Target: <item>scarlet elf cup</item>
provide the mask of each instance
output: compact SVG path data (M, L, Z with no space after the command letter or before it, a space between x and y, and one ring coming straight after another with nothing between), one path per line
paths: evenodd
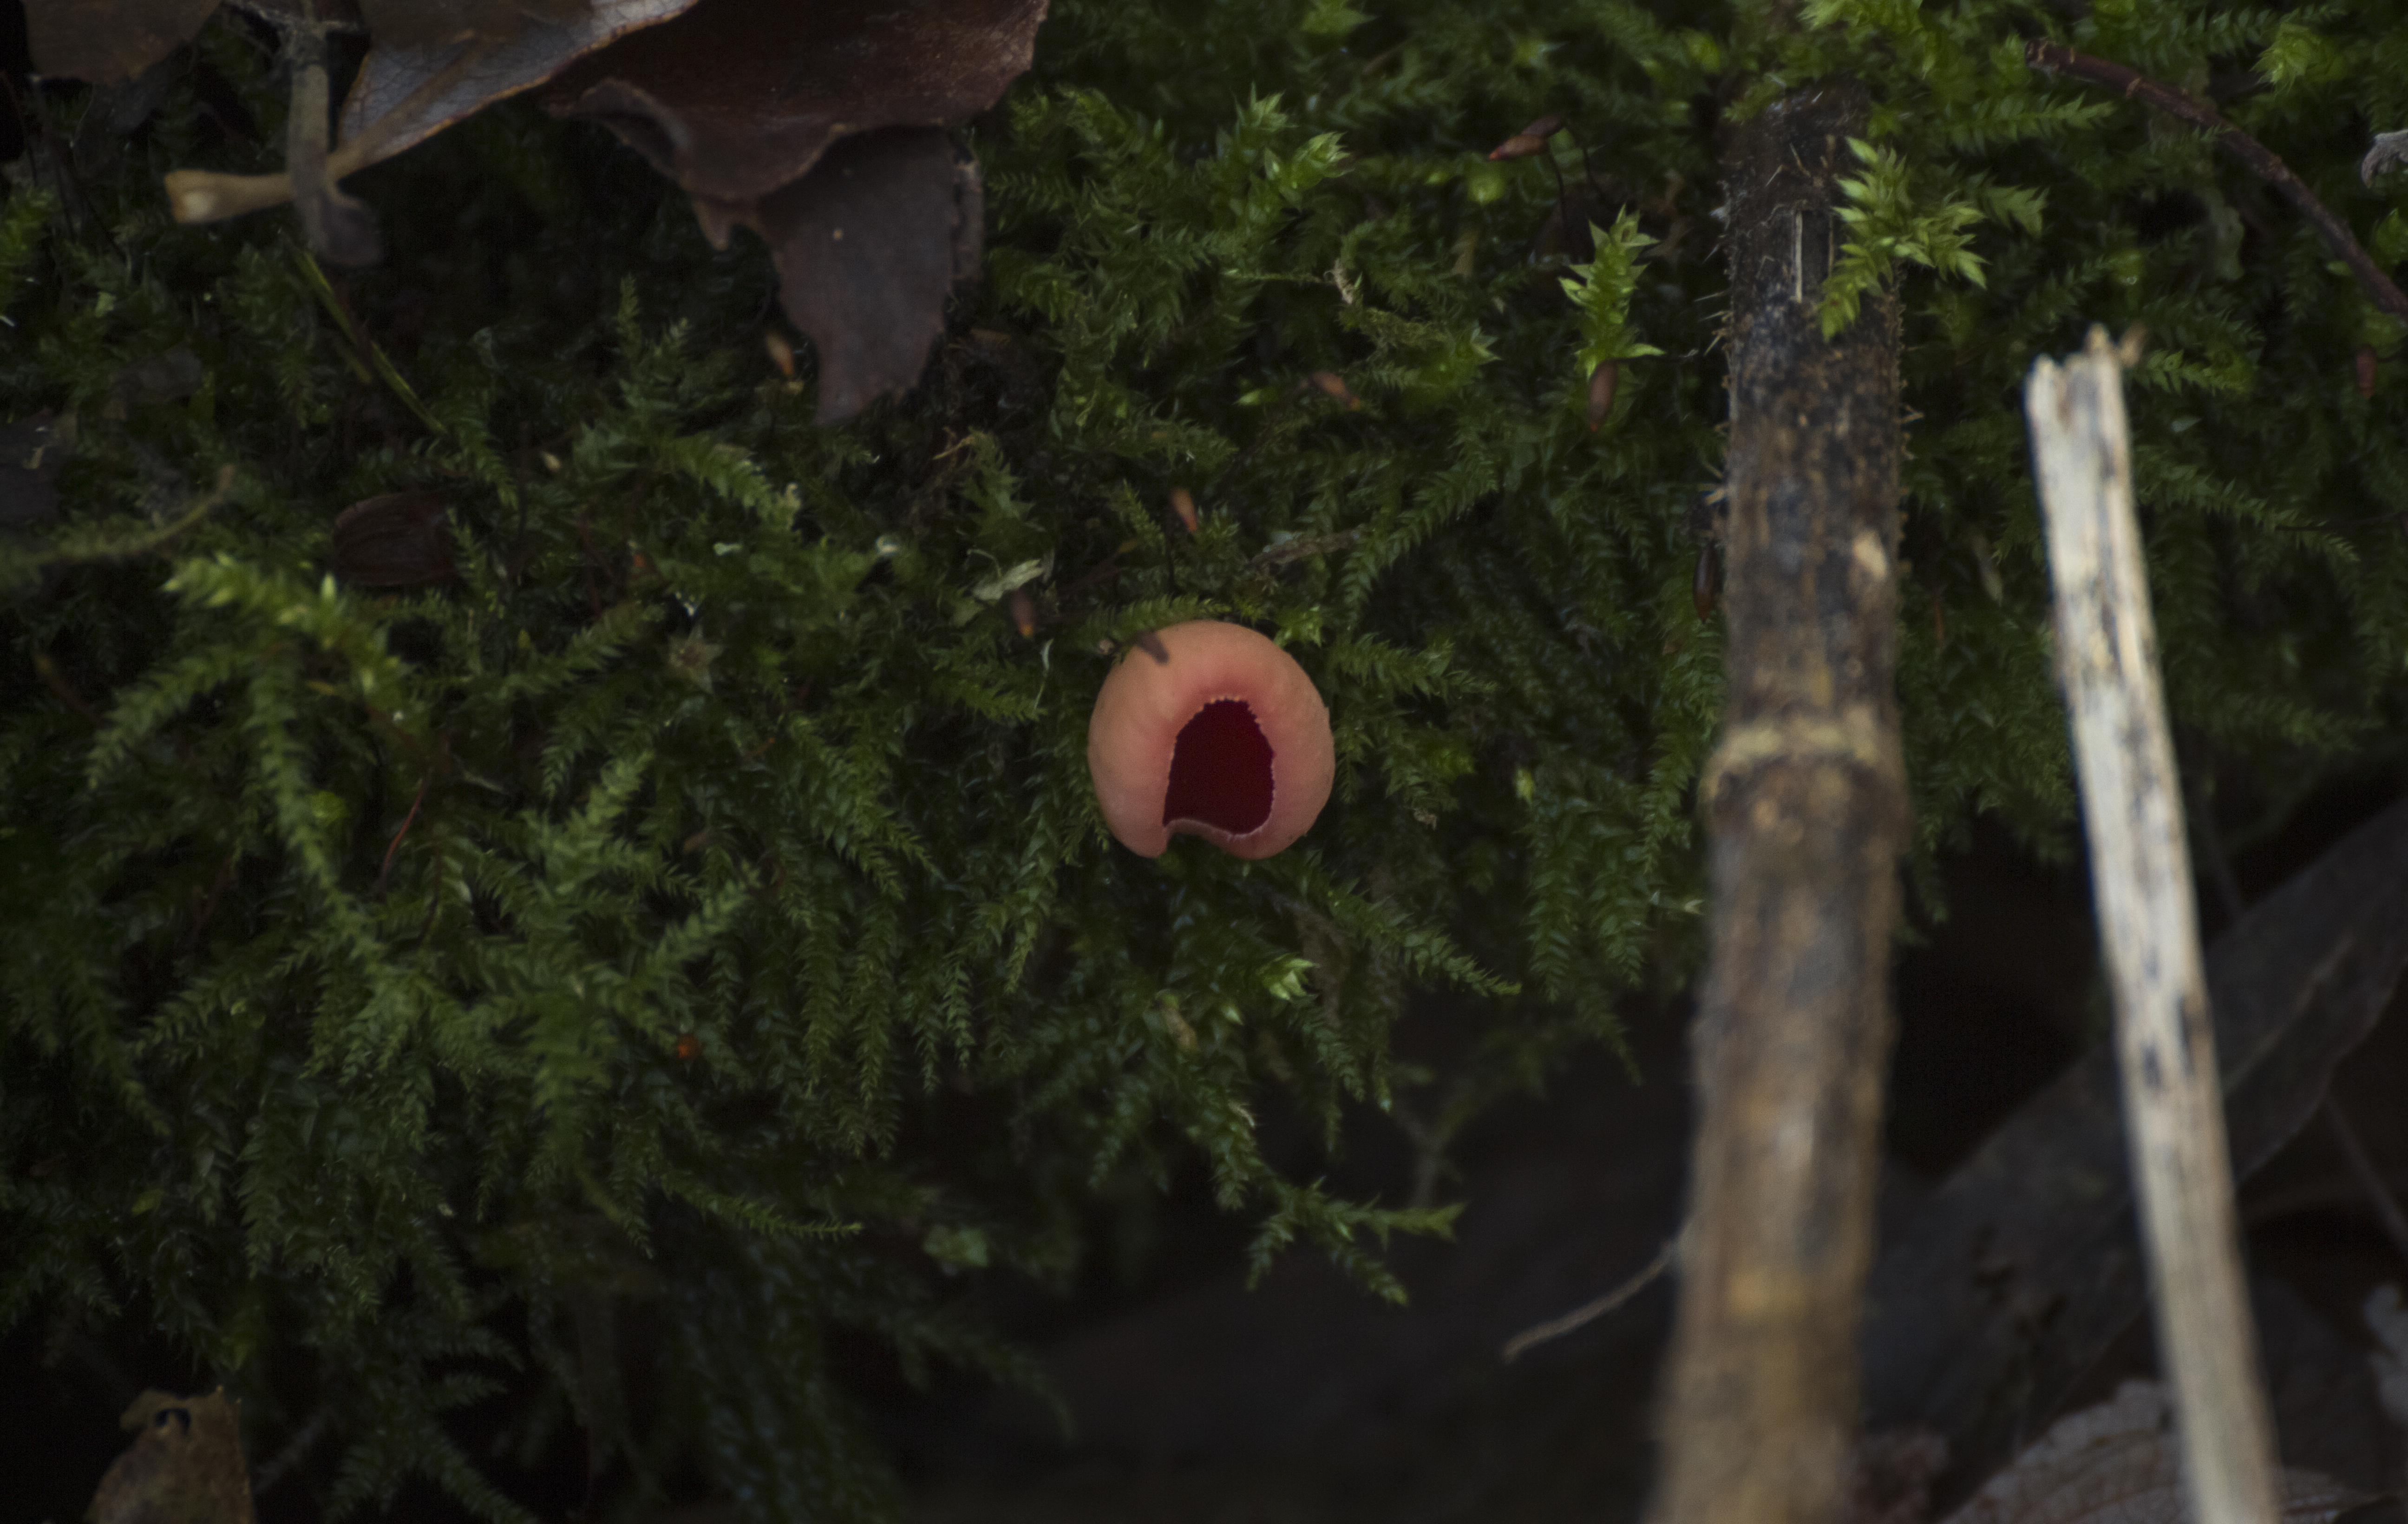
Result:
M1090 722L1087 755L1105 822L1116 839L1141 856L1158 856L1176 834L1194 834L1240 857L1261 859L1284 849L1310 828L1327 800L1334 775L1334 748L1326 707L1303 668L1263 634L1216 620L1173 625L1130 645L1101 686Z

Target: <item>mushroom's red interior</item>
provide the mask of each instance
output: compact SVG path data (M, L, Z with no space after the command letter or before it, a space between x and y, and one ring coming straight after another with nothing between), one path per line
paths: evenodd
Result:
M1260 827L1269 816L1273 796L1273 752L1244 700L1222 699L1206 704L1182 729L1176 740L1162 818L1165 825L1190 820L1240 835Z

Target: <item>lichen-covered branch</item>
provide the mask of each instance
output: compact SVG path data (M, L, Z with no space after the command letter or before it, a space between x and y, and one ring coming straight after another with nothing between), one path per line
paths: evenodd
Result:
M2056 597L2058 666L2071 721L2102 953L2114 999L2124 1116L2149 1267L2161 1359L2171 1376L2192 1517L2207 1524L2249 1524L2277 1517L2272 1419L2260 1381L2247 1292L2188 854L2135 507L2119 359L2101 328L2093 328L2084 355L2035 365L2026 393Z

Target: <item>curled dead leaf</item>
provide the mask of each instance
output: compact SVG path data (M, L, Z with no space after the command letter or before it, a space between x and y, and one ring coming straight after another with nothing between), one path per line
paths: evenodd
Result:
M668 22L642 30L574 64L545 91L546 104L560 114L600 121L693 195L725 202L756 201L802 177L841 137L882 127L941 125L988 108L1027 66L1046 0L962 0L898 7L884 0L825 0L805 7L783 0L702 0Z
M894 128L845 139L828 153L813 173L762 200L752 221L770 244L787 319L812 339L821 359L816 419L824 424L848 420L879 396L904 392L916 382L942 326L945 302L956 283L975 275L983 225L983 192L975 164L939 128Z
M812 338L820 352L819 421L836 423L915 382L942 327L943 306L954 284L975 273L983 230L983 190L973 163L954 151L941 127L991 107L1028 64L1047 0L954 0L951 4L895 7L879 0L835 0L803 8L777 0L702 0L675 20L637 33L578 62L544 91L552 110L601 122L688 192L708 237L724 248L737 226L752 226L771 245L787 317Z
M338 141L325 157L325 176L331 183L399 152L492 104L541 84L580 57L640 28L666 20L691 6L695 0L580 0L574 14L557 22L547 20L532 3L518 29L500 37L472 27L466 37L408 45L377 37L344 103ZM179 223L204 223L280 205L294 197L291 173L241 176L179 169L164 178L172 214ZM245 7L273 18L295 19L299 11L269 0L244 0Z
M29 50L35 72L46 76L79 79L99 85L129 81L195 36L216 7L217 0L26 0L25 12Z
M580 0L561 17L529 13L515 31L499 37L481 33L413 43L380 32L346 100L341 120L342 147L359 158L346 172L404 150L485 107L545 82L579 59L642 28L666 21L692 7L695 0ZM373 157L361 156L353 144L372 144Z
M380 44L405 47L447 42L473 36L506 38L516 35L532 21L556 25L571 24L593 10L592 0L355 0L368 29Z
M786 312L820 349L820 421L838 422L917 381L955 283L974 273L982 238L983 193L974 164L953 150L942 128L991 107L1027 66L1048 0L959 0L898 7L878 0L358 0L374 44L342 111L340 141L331 148L308 124L322 114L324 70L295 55L295 122L285 174L248 177L179 170L165 179L174 216L193 224L297 199L316 252L349 264L375 256L378 245L365 209L337 190L340 180L506 96L541 85L551 110L601 122L685 189L710 241L724 249L736 226L752 226L771 245ZM290 50L323 49L324 26L277 0L242 0L279 20ZM106 0L102 8L142 7L134 0ZM36 0L64 8L81 0Z

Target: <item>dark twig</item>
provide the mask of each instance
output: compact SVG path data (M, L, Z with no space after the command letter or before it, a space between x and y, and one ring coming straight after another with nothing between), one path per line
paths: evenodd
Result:
M187 955L197 948L208 926L211 923L226 889L231 885L239 863L239 853L229 853L207 890L194 914L180 951Z
M2328 1091L2322 1108L2328 1128L2379 1222L2402 1259L2408 1261L2408 1218L2358 1137L2337 1096Z
M2179 748L2186 817L2195 839L2198 858L2228 925L2239 921L2248 907L2218 830L2213 808L2213 773L2200 763L2196 744Z
M96 730L105 726L105 720L72 685L47 654L36 652L32 658L36 672L47 688Z
M2111 61L2098 58L2044 39L2032 41L2026 49L2027 65L2103 85L2214 135L2216 141L2242 160L2259 178L2285 196L2319 233L2330 249L2348 265L2372 300L2392 316L2408 323L2408 298L2359 244L2352 233L2277 156L2213 108L2191 98L2187 93Z
M266 1492L290 1473L324 1436L331 1427L330 1416L322 1410L300 1429L280 1451L257 1470L251 1482L251 1494L255 1498Z
M423 805L433 776L431 765L423 777L412 804L390 842L371 894L371 899L380 898L393 868L398 849L416 819Z
M582 562L585 584L593 615L599 618L604 607L600 598L595 568L602 558L592 534L588 508L580 502L576 523L581 547L585 553Z

